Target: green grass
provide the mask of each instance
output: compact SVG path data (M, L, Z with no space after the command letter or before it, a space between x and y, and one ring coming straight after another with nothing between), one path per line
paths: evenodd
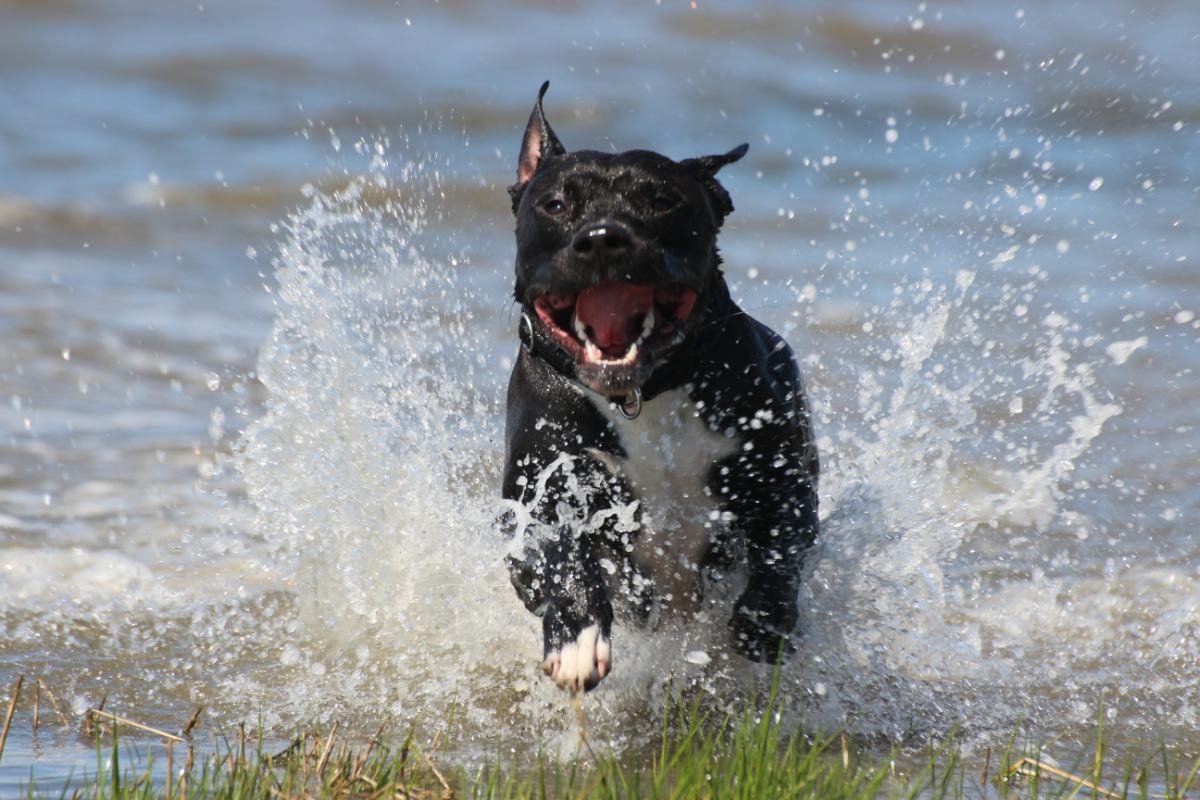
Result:
M417 746L415 736L388 745L377 735L365 743L347 744L333 730L301 736L281 753L264 752L260 738L246 736L244 727L214 753L192 760L187 742L155 743L144 760L129 747L129 729L118 723L93 728L97 751L96 772L48 794L28 786L24 796L116 800L131 798L394 798L581 799L594 800L713 798L830 798L1001 798L1187 798L1195 782L1200 764L1184 765L1164 747L1152 757L1109 776L1102 771L1105 752L1104 730L1101 726L1093 752L1069 769L1052 766L1034 749L1017 749L1015 735L1001 755L966 763L951 745L930 748L923 759L905 759L905 771L896 771L890 758L857 752L840 734L814 741L782 732L774 691L763 703L734 719L715 719L693 706L668 705L659 741L652 755L633 765L587 746L573 765L538 759L535 765L508 765L495 761L474 770L437 763L437 738L427 751ZM169 787L165 780L168 752L172 777Z

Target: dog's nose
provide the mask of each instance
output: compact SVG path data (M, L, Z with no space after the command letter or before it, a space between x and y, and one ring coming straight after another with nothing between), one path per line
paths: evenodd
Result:
M577 255L586 259L621 256L628 252L632 247L632 235L623 225L610 222L591 224L577 233L572 244L573 249Z

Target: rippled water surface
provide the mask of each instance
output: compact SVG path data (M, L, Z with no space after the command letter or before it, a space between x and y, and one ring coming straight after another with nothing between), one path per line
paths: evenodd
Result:
M540 81L551 79L546 112L568 148L654 148L678 159L751 143L750 156L721 175L737 206L721 238L728 278L741 305L789 337L813 394L823 464L821 541L802 592L804 645L783 671L789 717L809 731L845 727L880 746L962 730L974 747L1003 742L1014 728L1087 738L1102 702L1117 749L1164 738L1194 756L1200 745L1200 455L1200 296L1197 163L1200 116L1200 5L1187 1L994 3L630 4L295 2L168 4L129 0L0 3L0 619L0 683L40 675L73 718L98 701L134 718L178 729L199 703L209 732L252 718L284 737L292 726L335 721L368 733L384 718L436 731L451 709L463 754L570 741L573 716L537 672L541 634L509 589L495 529L505 380L516 346L508 195L522 127ZM669 682L730 707L765 678L723 649L721 623L664 634L617 628L614 675L587 702L592 733L622 748L646 742ZM0 790L95 764L87 738L45 726L35 737L19 715L0 769Z

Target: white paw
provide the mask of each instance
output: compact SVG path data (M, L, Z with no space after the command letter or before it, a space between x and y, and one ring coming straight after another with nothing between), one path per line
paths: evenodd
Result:
M581 631L574 642L566 644L561 650L552 651L543 662L543 670L561 687L575 692L594 688L611 670L611 646L609 640L601 635L599 625L591 625Z

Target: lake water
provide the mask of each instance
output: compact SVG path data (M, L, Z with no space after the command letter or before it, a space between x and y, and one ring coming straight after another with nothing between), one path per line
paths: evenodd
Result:
M454 709L453 738L465 754L569 741L574 716L537 670L541 634L509 589L496 529L504 386L516 349L509 184L524 123L541 80L551 79L546 113L568 148L655 148L680 159L750 143L750 156L721 175L737 206L720 240L735 297L790 340L809 380L823 461L822 538L801 597L805 640L783 674L788 717L808 731L845 727L879 747L960 731L970 747L1002 746L1013 729L1086 740L1101 709L1118 753L1163 739L1194 757L1200 745L1200 295L1197 161L1200 104L1200 5L1189 0L1002 2L653 3L444 3L5 0L0 14L0 685L39 675L74 717L107 694L107 709L177 730L200 703L206 736L248 719L285 738L294 726L335 722L368 734L384 719L434 732ZM669 681L730 707L765 678L723 649L721 623L664 635L617 628L614 673L586 704L593 737L623 748L647 741ZM26 694L0 767L0 795L34 776L51 783L96 763L87 738L49 726L32 735Z

